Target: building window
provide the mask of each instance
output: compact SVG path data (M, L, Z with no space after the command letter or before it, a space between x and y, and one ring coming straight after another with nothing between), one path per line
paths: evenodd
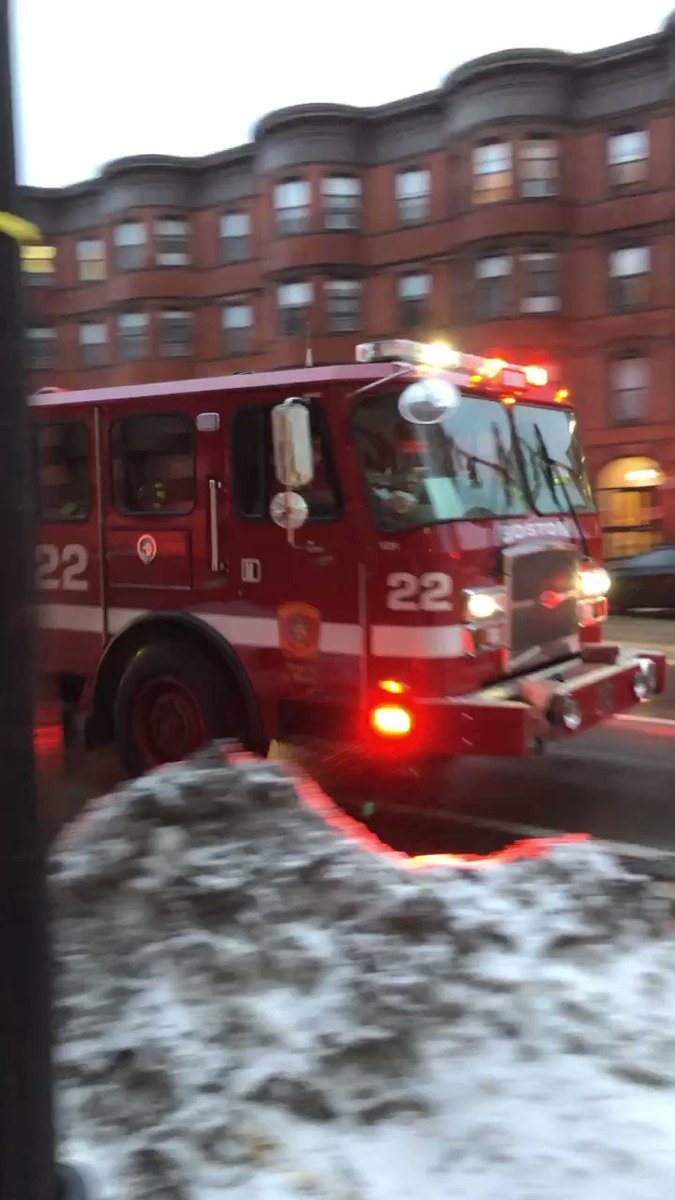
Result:
M357 178L346 176L334 176L323 179L322 186L324 225L327 230L347 230L358 229L360 225L361 199L361 181Z
M431 277L427 274L418 273L406 275L399 278L398 287L399 320L402 328L409 331L421 330L427 324L428 316L428 303L431 290Z
M547 137L530 137L520 144L520 188L522 196L528 198L542 198L557 195L559 188L559 158L558 143L555 139Z
M521 257L522 283L521 311L528 313L546 313L558 310L560 306L558 254L550 251L529 252Z
M424 222L429 219L431 183L429 170L424 169L412 169L398 173L396 177L396 194L398 217L399 223L407 225L416 224Z
M76 252L78 265L78 277L81 282L91 282L104 280L106 275L105 246L102 239L84 239L77 242Z
M136 361L147 357L149 337L149 316L145 313L134 312L121 314L118 318L118 332L119 354L122 361Z
M649 161L649 136L646 130L624 131L608 138L608 169L610 184L618 187L644 181L647 177Z
M596 494L602 527L605 558L616 558L636 554L662 543L663 497L664 472L657 461L642 455L613 460L599 471L596 483Z
M190 260L190 223L184 218L164 218L155 222L156 265L161 266L173 267L189 265Z
M116 226L114 232L115 257L116 265L119 270L131 270L143 268L146 262L146 246L147 234L146 227L142 222L128 221Z
M23 278L28 285L35 286L43 286L52 284L54 279L56 260L56 247L47 245L26 245L21 247L21 262Z
M118 511L131 514L142 513L185 514L193 509L195 497L194 423L187 415L174 413L127 417L114 421L111 430L111 454L113 503Z
M361 282L353 280L328 280L324 286L325 309L328 330L332 333L348 332L358 330L361 325Z
M311 206L311 188L309 182L305 180L288 180L275 187L274 200L276 215L277 234L284 236L290 234L304 233L310 228Z
M233 212L222 215L220 219L220 233L222 260L228 263L244 261L250 257L251 218L248 212Z
M34 430L33 441L38 516L41 520L49 522L86 520L90 510L90 476L87 429L83 422L70 421L58 423L40 425Z
M269 507L273 494L283 490L275 475L271 433L270 408L256 406L239 409L234 416L232 432L232 461L234 498L237 509L242 516L260 520L270 520ZM340 514L342 506L332 446L319 408L313 403L310 408L310 423L314 452L314 477L308 485L297 489L307 502L310 521L335 520Z
M105 322L87 322L79 325L79 339L81 362L86 366L95 366L103 364L107 357L107 326Z
M56 330L49 327L34 327L26 330L27 359L29 368L34 370L51 368L55 365L56 351Z
M510 279L512 267L512 258L506 255L491 255L479 259L476 268L476 275L478 290L478 309L480 318L488 320L505 316L510 308Z
M254 311L252 306L248 304L237 303L227 305L222 311L222 323L225 347L225 353L229 355L245 354L250 352L251 348L254 319Z
M513 182L512 159L512 151L510 143L494 141L485 143L474 148L473 157L473 195L474 203L492 203L511 199Z
M182 357L191 355L192 345L192 313L187 311L167 310L159 314L159 350L161 355L167 357Z
M610 271L613 307L620 310L632 309L646 305L649 293L650 252L648 247L636 246L618 249L612 252L610 258Z
M610 379L611 393L611 415L614 422L620 424L640 423L648 419L649 389L649 361L643 357L634 356L617 359L611 365Z
M281 285L278 289L278 301L280 328L281 334L285 336L302 336L307 332L310 313L313 297L313 285L309 282L297 282Z

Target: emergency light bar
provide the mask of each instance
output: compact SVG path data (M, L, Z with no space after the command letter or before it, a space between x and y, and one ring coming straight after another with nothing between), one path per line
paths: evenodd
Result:
M485 380L497 383L505 390L524 391L529 387L546 387L549 381L548 371L542 366L523 366L506 362L500 359L487 359L480 356L460 353L444 342L423 343L405 339L390 339L360 344L356 346L356 362L369 363L384 361L402 362L439 369L449 369L467 372L474 384Z

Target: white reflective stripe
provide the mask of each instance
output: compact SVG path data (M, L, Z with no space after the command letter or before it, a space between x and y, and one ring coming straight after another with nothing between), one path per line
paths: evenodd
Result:
M360 625L354 624L343 624L329 622L321 625L320 644L320 650L326 653L352 655L360 655L363 648L363 633Z
M190 614L207 624L235 645L263 648L279 648L279 635L277 621L273 618L234 616L190 610Z
M145 614L147 610L140 609L108 608L108 629L111 634L116 634L132 622Z
M276 618L242 616L192 610L184 610L207 625L236 645L263 648L279 648L280 642L278 624ZM44 603L39 605L39 623L42 628L62 631L103 633L103 612L98 606ZM330 654L359 655L362 648L361 626L330 622L321 625L320 651ZM108 629L113 636L142 616L151 615L153 610L110 607L108 611Z
M375 625L371 628L371 646L372 654L377 657L423 658L431 659L450 657L458 657L463 653L462 638L462 627L458 625L433 626Z
M80 631L96 633L103 633L103 614L101 608L97 606L69 604L53 604L38 604L38 622L41 628L64 631Z

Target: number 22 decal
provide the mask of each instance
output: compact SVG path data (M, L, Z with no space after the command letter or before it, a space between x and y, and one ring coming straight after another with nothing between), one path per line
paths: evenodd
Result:
M438 572L428 572L418 576L405 572L394 572L387 576L387 608L396 611L448 611L451 607L452 580L449 575Z
M88 580L82 577L88 568L88 552L84 546L77 544L68 544L62 549L50 544L40 544L35 547L36 559L36 587L40 590L51 590L84 591L88 589Z

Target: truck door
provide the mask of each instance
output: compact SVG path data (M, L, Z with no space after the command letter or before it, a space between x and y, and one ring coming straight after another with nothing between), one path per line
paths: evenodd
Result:
M358 687L361 639L358 621L358 549L349 539L335 455L321 401L312 401L311 408L315 463L315 480L301 491L309 507L309 521L289 540L287 531L276 526L268 515L272 495L282 490L274 475L270 413L273 403L247 404L233 414L231 426L232 519L228 536L240 610L265 616L266 629L261 631L276 651L269 660L276 674L270 682L281 696L324 696Z
M142 407L126 409L122 415L108 416L105 443L107 462L104 466L104 478L111 480L106 505L105 557L107 594L107 631L110 637L146 610L190 609L195 605L195 550L204 543L204 508L198 495L196 430L193 415L178 408L156 413Z

